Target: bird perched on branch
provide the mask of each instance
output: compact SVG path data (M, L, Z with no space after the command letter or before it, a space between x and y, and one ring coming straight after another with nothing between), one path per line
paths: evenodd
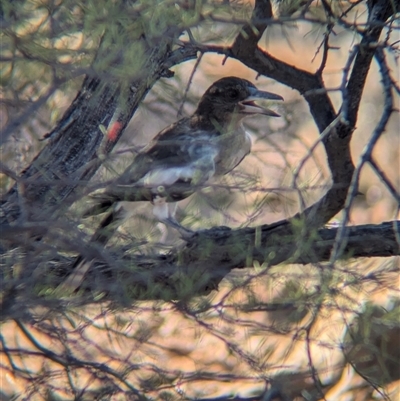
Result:
M251 141L242 124L243 118L250 115L259 114L276 117L280 116L273 111L258 105L254 101L260 99L283 100L279 95L258 90L250 81L236 77L225 77L212 84L203 95L195 112L191 117L181 119L160 132L154 139L134 160L124 173L101 193L91 195L96 204L85 213L84 217L109 211L111 212L102 223L102 227L108 226L115 218L117 209L114 204L120 201L149 201L153 203L155 216L160 220L176 227L180 227L174 216L174 208L168 207L168 203L180 201L206 185L213 178L225 175L237 166L250 151Z

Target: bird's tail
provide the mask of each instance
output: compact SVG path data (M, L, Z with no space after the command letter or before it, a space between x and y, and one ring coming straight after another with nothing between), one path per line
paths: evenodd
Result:
M97 192L99 193L94 193L90 195L92 205L87 208L83 213L82 218L86 218L92 216L104 213L112 209L113 205L119 201L115 197L107 193L103 192Z
M118 207L113 207L106 215L103 219L93 235L90 241L92 243L96 243L105 246L115 233L119 226L123 221L125 216L125 212L122 208Z
M93 243L97 243L101 245L105 245L115 232L119 226L126 218L126 212L120 203L118 198L113 194L101 192L99 193L95 193L91 195L92 200L94 203L83 212L82 218L98 215L104 213L106 213L95 233L89 242Z
M101 257L101 253L99 253L98 248L106 247L105 246L115 233L121 221L121 209L109 206L110 210L103 219L90 240L91 246L88 247L88 253L84 255L82 254L77 256L72 266L71 273L62 284L59 285L58 290L64 293L72 293L80 287L89 270L92 268L94 259Z
M110 200L104 200L104 201L97 203L89 208L83 213L82 218L86 218L92 216L98 215L108 211L112 207L114 202Z

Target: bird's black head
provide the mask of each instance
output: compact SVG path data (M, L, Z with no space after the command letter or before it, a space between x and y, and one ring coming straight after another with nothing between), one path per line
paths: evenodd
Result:
M212 84L203 95L197 109L196 114L200 116L221 122L227 119L230 114L235 114L242 118L247 115L252 114L262 114L272 116L279 116L278 114L268 109L255 104L254 101L258 99L263 99L284 100L281 96L271 93L258 90L250 81L236 77L227 77L219 80Z

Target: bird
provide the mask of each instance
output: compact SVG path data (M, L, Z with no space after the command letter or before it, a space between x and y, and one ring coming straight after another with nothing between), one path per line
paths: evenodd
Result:
M117 204L121 201L150 201L153 205L153 213L158 220L179 230L190 231L182 227L175 218L175 206L177 202L186 198L215 179L228 173L238 165L251 150L251 139L245 130L242 123L244 118L252 115L259 114L274 117L280 117L277 113L254 102L259 99L284 100L280 95L260 90L248 80L232 76L217 80L206 90L199 102L196 111L189 117L183 118L164 129L138 154L122 175L101 191L91 195L93 205L85 211L83 218L109 211L100 228L108 227L120 214Z

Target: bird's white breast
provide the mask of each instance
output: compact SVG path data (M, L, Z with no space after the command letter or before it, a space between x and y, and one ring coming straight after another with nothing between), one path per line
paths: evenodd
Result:
M216 165L216 175L223 175L229 172L235 168L251 150L251 137L245 130L241 123L236 130L229 132L221 137L220 142L220 149Z

